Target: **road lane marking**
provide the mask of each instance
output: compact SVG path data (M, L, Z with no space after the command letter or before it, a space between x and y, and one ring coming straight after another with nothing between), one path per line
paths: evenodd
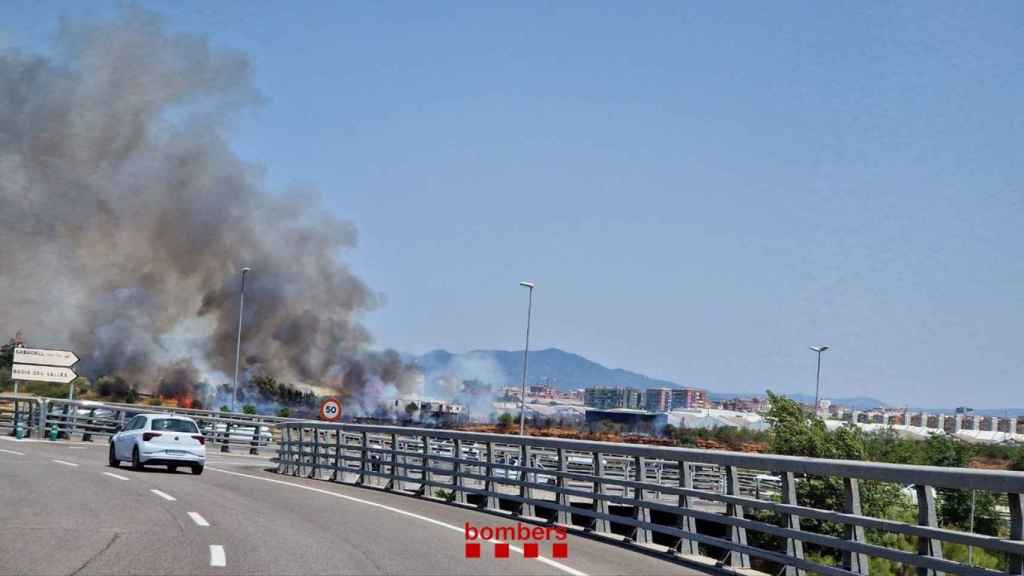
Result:
M224 549L222 545L209 545L210 553L210 567L222 567L226 566L226 558Z
M109 472L104 472L104 475L117 479L122 480L126 480L124 481L131 480L127 477L123 476Z
M431 518L375 502L322 489L295 483L225 470L207 466L207 469L231 475L294 487L335 497L342 499L367 505L398 514L420 520L464 534L464 527L457 526ZM543 556L537 556L537 560L573 576L588 576L587 574L566 565ZM522 548L510 545L510 549L520 554L524 552ZM499 540L488 540L492 543L499 543Z
M193 521L200 527L207 527L211 525L199 514L195 512L188 512L188 514Z
M62 460L54 459L53 458L53 462L72 467L77 467L80 465L78 464Z
M22 456L26 455L24 453L12 450L0 449L0 452L10 454Z
M176 501L176 498L168 494L156 489L149 490L154 494L168 501Z

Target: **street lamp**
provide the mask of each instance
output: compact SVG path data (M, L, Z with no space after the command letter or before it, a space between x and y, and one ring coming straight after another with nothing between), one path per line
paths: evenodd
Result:
M237 399L237 393L240 353L240 345L241 341L244 304L245 282L246 274L252 270L248 267L243 267L241 271L240 305L238 326L236 348L236 358L234 374L234 381L231 408L232 413L236 411L235 406Z
M809 348L817 353L817 365L816 388L814 411L815 415L817 415L819 411L820 391L820 379L821 357L822 353L830 349L830 346L812 346Z
M524 349L523 372L522 380L521 399L520 428L520 435L525 437L525 411L526 389L530 327L532 311L532 294L535 284L523 280L520 285L529 289L529 298L527 322L526 337L526 343Z

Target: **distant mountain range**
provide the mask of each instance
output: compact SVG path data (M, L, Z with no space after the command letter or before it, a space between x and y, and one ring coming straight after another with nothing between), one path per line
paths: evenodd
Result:
M598 386L645 388L680 388L684 386L674 382L654 378L635 372L617 368L609 368L579 355L554 348L529 352L529 385L546 384L563 391ZM447 374L463 380L475 379L498 386L519 386L522 376L522 351L476 350L464 353L454 353L443 350L435 350L419 356L405 355L406 360L416 363L429 375ZM879 399L870 397L847 397L843 398L828 398L832 403L861 410L892 407ZM766 392L725 392L709 391L709 398L715 402L735 398L766 397ZM979 409L975 412L980 415L1003 416L1024 415L1024 408ZM809 394L785 394L790 398L806 404L813 404L814 396ZM919 408L911 406L910 410L934 413L953 413L955 408Z
M579 355L554 348L529 352L529 384L543 383L564 391L597 386L648 388L683 388L680 384L671 381L658 379L627 370L607 367ZM456 374L465 379L475 378L501 386L514 386L522 381L522 351L477 350L459 354L437 349L423 355L409 358L429 374L447 372ZM837 398L833 402L860 409L867 409L886 406L882 401L872 398ZM723 393L709 391L709 397L716 401L738 398L764 397L766 392L748 393ZM798 394L788 396L802 402L813 403L813 396Z
M653 378L623 369L611 369L578 355L554 348L529 352L528 383L533 384L543 383L564 391L596 386L631 387L642 389L652 387L682 387L672 382ZM455 354L442 350L435 350L412 359L427 373L449 369L484 373L480 375L470 373L464 375L490 381L494 384L510 386L521 382L523 351L478 350L460 354Z

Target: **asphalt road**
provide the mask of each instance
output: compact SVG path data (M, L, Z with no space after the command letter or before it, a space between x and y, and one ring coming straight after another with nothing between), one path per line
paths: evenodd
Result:
M553 559L550 543L541 543L540 558L525 558L522 547L513 544L508 558L495 558L492 543L482 543L480 558L465 558L464 526L515 526L514 520L421 499L323 481L296 478L272 473L267 458L210 452L205 474L196 477L185 469L173 474L160 467L139 471L109 468L106 463L107 444L10 440L0 438L0 575L115 574L440 574L550 574L554 575L617 574L697 574L673 562L569 534L567 558Z

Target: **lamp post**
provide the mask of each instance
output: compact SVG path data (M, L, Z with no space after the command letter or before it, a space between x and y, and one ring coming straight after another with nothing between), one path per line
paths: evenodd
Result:
M234 381L231 408L232 413L236 411L237 391L240 356L240 349L242 330L242 325L244 306L245 280L247 274L252 269L248 267L244 267L241 271L240 305L238 326L236 346L236 358L234 374Z
M817 364L816 387L814 410L815 415L818 415L819 411L820 393L820 379L821 357L822 353L830 349L830 346L812 346L809 348L817 353Z
M526 336L526 341L524 349L523 370L521 394L520 433L521 436L525 436L525 407L529 343L530 327L532 311L532 294L535 284L524 281L519 284L529 289L529 297Z

